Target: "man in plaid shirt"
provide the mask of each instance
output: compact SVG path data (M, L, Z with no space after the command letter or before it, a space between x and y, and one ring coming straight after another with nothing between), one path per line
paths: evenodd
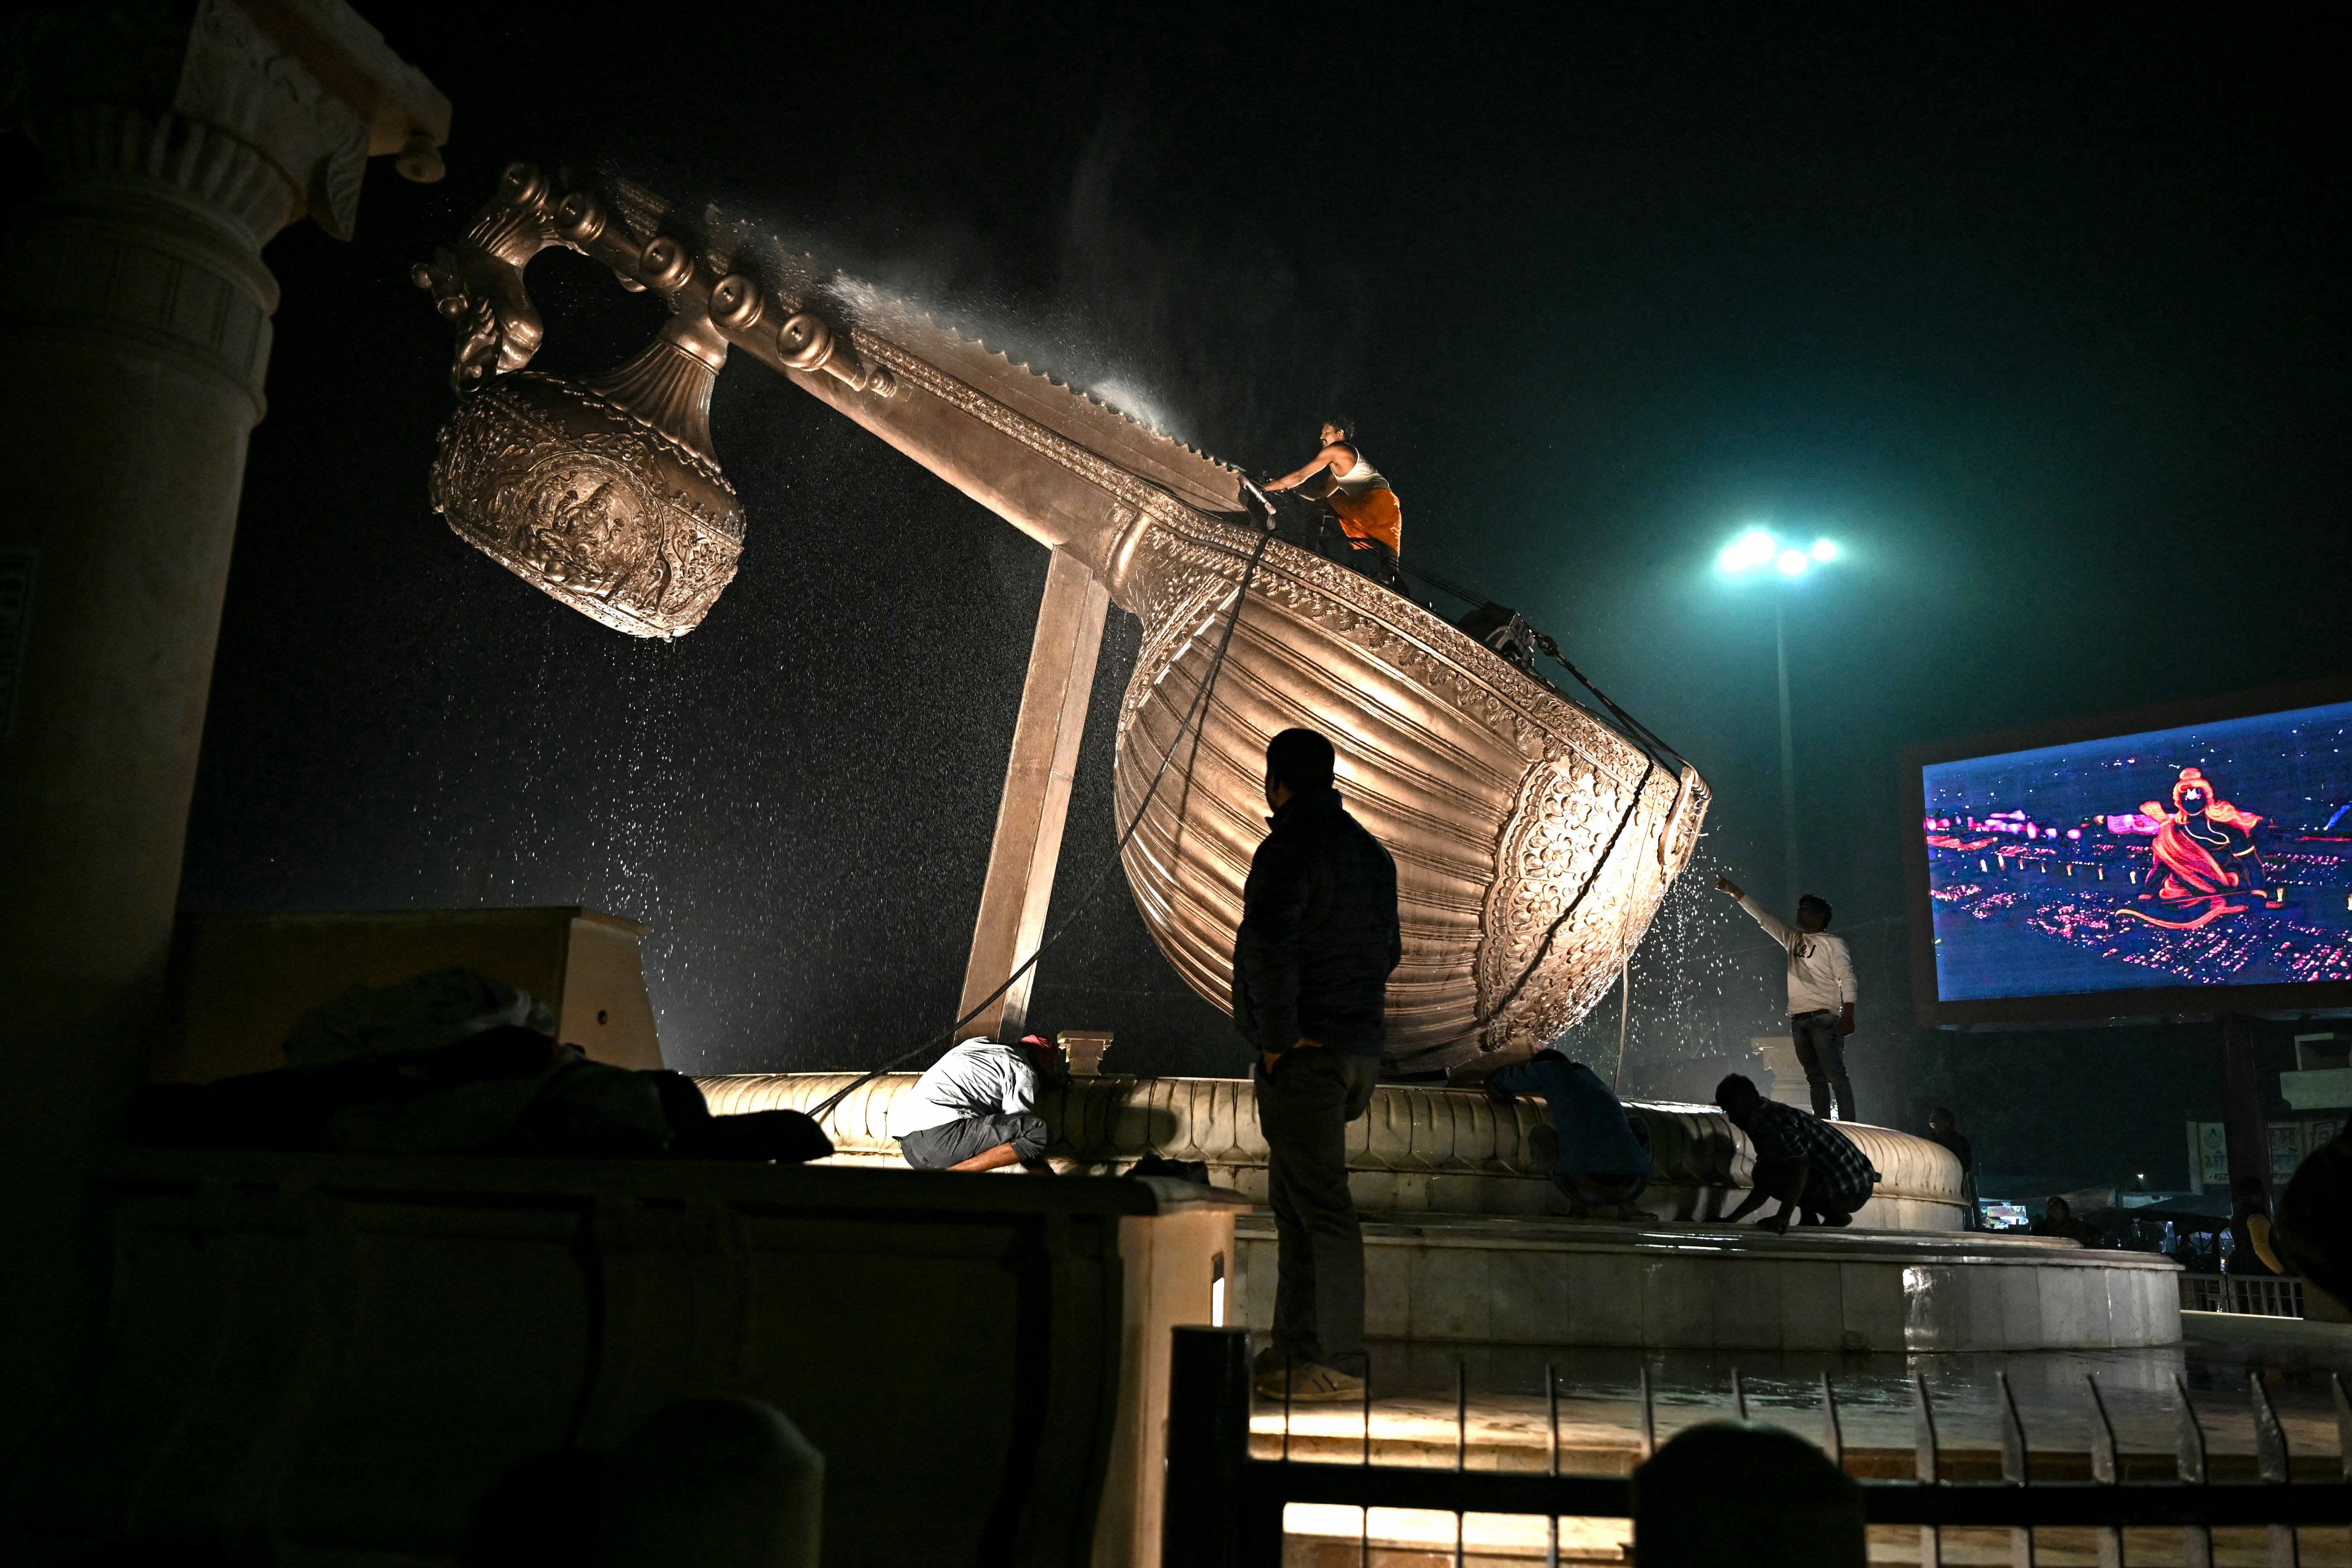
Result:
M1793 1211L1801 1211L1803 1225L1847 1226L1881 1177L1855 1144L1834 1126L1798 1108L1764 1099L1751 1080L1736 1073L1720 1082L1714 1099L1733 1124L1748 1134L1756 1152L1751 1190L1724 1223L1737 1223L1769 1198L1779 1198L1782 1207L1759 1226L1784 1234Z

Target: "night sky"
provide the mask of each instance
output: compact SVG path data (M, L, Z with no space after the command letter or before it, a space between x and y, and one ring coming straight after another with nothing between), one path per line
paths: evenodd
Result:
M1627 1089L1698 1093L1779 1012L1777 955L1705 885L1718 865L1780 899L1770 601L1713 579L1715 551L1750 521L1838 539L1848 559L1789 602L1805 885L1831 897L1864 966L1857 1073L1866 1118L1916 1125L1927 1104L1957 1100L1991 1169L2022 1182L2182 1181L2182 1117L2219 1112L2210 1028L1954 1038L1913 1029L1901 929L1899 747L1944 736L2339 672L2346 667L2346 103L2329 49L2280 19L1843 10L1419 10L1404 28L1344 8L1287 28L1248 10L845 7L679 11L635 24L572 6L362 6L456 104L447 181L418 188L373 165L354 243L289 230L268 253L284 289L266 422L256 434L185 872L190 909L591 904L649 921L648 970L671 1062L702 1071L858 1066L891 1057L952 1018L1045 561L1040 548L758 366L739 360L719 384L716 442L751 518L742 573L699 631L666 647L612 634L526 586L454 538L425 500L448 341L406 269L465 224L509 157L591 163L748 216L1256 472L1287 470L1336 406L1403 498L1408 557L1518 606L1706 773L1718 795L1703 853L1636 964ZM1237 1073L1230 1028L1157 959L1118 875L1041 973L1036 1024L1118 1030L1121 1069ZM551 330L540 368L582 374L634 353L659 309L554 251L530 272ZM1108 863L1110 721L1135 650L1134 623L1114 614L1059 886L1057 921ZM2041 1119L2096 1105L2095 1128L2059 1140Z

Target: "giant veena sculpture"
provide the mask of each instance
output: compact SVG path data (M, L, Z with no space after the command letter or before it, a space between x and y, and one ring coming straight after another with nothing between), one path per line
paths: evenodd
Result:
M1264 825L1264 743L1290 724L1320 728L1338 742L1341 793L1399 864L1405 957L1391 980L1389 1068L1399 1075L1447 1069L1487 1053L1525 1055L1580 1018L1609 990L1696 845L1709 794L1696 770L1625 732L1418 605L1266 532L1237 471L715 215L682 215L639 187L516 163L467 235L415 271L458 333L452 375L460 404L442 434L432 498L457 534L562 602L631 636L681 637L701 622L734 575L746 543L746 516L713 455L708 414L715 377L734 348L777 371L1055 552L1022 723L1054 757L1027 760L1041 791L1015 830L1024 740L1017 742L965 999L982 998L1037 942L1092 661L1105 600L1142 619L1142 648L1118 714L1115 791L1126 873L1141 915L1164 955L1200 994L1224 1007L1243 880ZM624 288L656 291L673 313L654 343L625 366L576 385L527 370L543 333L521 276L532 256L563 245L610 267ZM1045 679L1050 627L1067 623L1084 657L1057 656L1066 690Z

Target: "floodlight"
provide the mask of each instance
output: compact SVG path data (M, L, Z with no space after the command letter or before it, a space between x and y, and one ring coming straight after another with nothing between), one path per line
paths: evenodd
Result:
M1750 528L1722 550L1718 557L1718 566L1726 572L1736 573L1759 566L1772 560L1779 543L1769 532L1760 528Z
M1811 554L1813 560L1823 563L1833 561L1840 553L1838 546L1831 541L1824 539L1817 539L1811 547Z
M1805 552L1795 549L1789 549L1780 553L1777 563L1781 573L1792 576L1802 574L1811 563Z

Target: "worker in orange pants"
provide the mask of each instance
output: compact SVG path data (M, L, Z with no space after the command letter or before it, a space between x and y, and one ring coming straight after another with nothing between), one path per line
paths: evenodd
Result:
M1402 514L1400 502L1388 480L1369 464L1354 443L1353 423L1335 416L1325 421L1320 432L1322 448L1310 463L1265 487L1275 491L1297 489L1317 500L1338 523L1349 564L1391 588L1399 586L1398 562L1401 552Z

